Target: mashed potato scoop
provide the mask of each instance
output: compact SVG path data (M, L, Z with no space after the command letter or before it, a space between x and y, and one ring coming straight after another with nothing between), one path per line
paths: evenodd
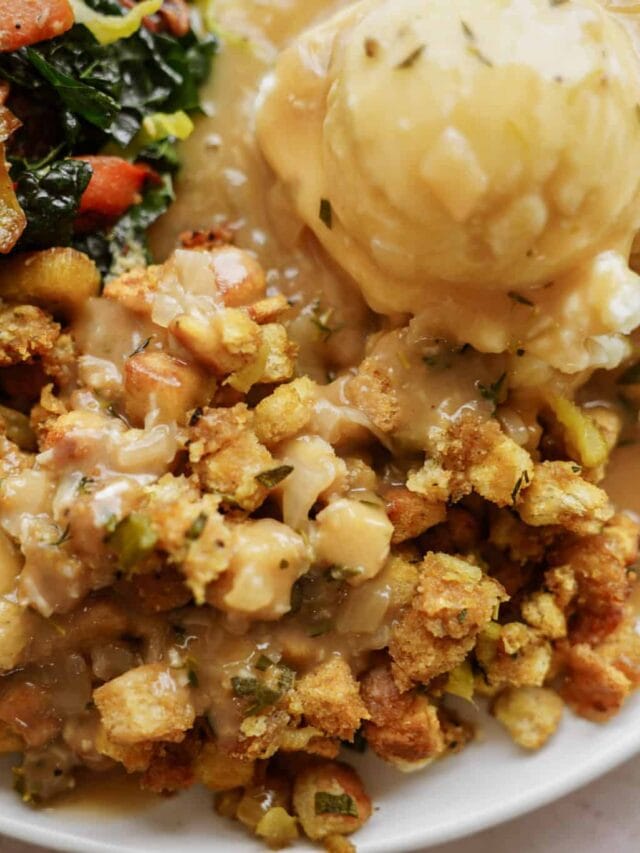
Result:
M262 91L257 127L261 147L299 214L338 263L354 278L372 308L379 312L429 315L424 331L468 342L483 351L503 352L530 340L537 355L570 370L615 362L627 352L620 338L640 322L640 289L626 262L631 241L640 223L640 68L631 40L616 19L594 0L362 0L306 33L283 53ZM623 311L613 302L624 291ZM614 335L611 348L601 338ZM554 330L564 329L561 342Z

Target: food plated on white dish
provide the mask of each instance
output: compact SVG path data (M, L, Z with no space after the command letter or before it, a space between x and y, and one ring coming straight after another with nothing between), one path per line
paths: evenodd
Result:
M64 849L202 848L239 849L319 845L331 852L409 850L462 835L536 807L603 772L635 751L640 658L636 598L640 296L636 244L640 221L640 23L636 7L585 0L330 0L218 1L43 0L30 6L6 0L0 30L0 119L6 162L0 183L0 367L1 469L0 736L16 792L3 792L4 831Z

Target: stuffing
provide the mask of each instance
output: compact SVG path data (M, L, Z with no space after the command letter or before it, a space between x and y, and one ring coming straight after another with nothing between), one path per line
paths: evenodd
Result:
M548 538L546 529L531 528L510 510L501 509L491 513L489 540L496 547L507 554L512 561L522 564L532 561L538 562L543 559L547 545Z
M205 744L196 759L194 765L194 771L197 779L211 791L222 791L249 785L253 778L255 770L254 762L233 758L222 752L216 742L210 742Z
M24 608L2 596L0 600L0 671L10 671L17 665L24 650L37 624L34 615Z
M157 291L162 270L162 266L154 265L143 268L135 268L109 281L105 284L103 292L104 297L115 301L137 314L150 316L154 297Z
M384 432L391 432L398 426L400 418L400 408L391 378L379 367L376 358L367 358L359 366L356 374L349 384L349 397L354 406L364 412L376 428Z
M371 815L372 809L371 802L354 770L344 764L326 761L312 764L295 776L293 791L293 806L307 836L313 840L319 840L335 834L344 835L353 833L365 823Z
M636 689L640 684L640 635L637 629L637 615L632 605L627 605L622 623L602 641L598 643L595 649L600 658L617 669L625 675Z
M0 304L0 368L31 361L34 357L41 356L52 350L60 334L60 326L56 323L41 309L31 305L23 305L13 306Z
M582 537L558 546L551 554L551 562L571 568L577 587L576 603L579 608L571 623L571 638L573 643L596 642L615 629L623 617L625 603L633 587L635 576L627 570L636 561L639 525L627 515L617 514L595 535Z
M500 584L484 574L478 567L460 559L444 554L428 553L420 566L418 587L410 606L402 611L392 628L389 644L389 649L393 662L394 676L399 684L407 685L413 682L426 682L460 664L475 644L478 633L491 619L499 604L507 598Z
M378 756L404 772L412 772L422 768L446 751L446 743L436 707L427 697L414 690L400 693L388 666L379 666L368 672L363 679L361 686L362 697L369 712L369 721L364 723L363 734L368 743Z
M94 690L93 697L108 738L119 744L128 745L148 741L181 741L193 723L195 715L190 699L188 687L181 684L176 674L163 664L149 664L135 668Z
M290 309L288 301L283 294L277 294L260 300L248 306L247 311L250 318L255 322L261 325L273 323L279 319L284 313Z
M240 309L228 308L213 314L210 318L204 319L183 313L172 321L169 330L182 346L186 348L203 367L221 377L241 370L256 360L262 343L261 328Z
M396 486L389 489L385 492L384 497L388 516L394 528L391 544L398 544L416 537L445 520L447 515L446 504L442 502L433 502L422 495L401 486Z
M117 743L109 738L103 726L99 725L94 737L94 745L97 752L123 765L128 773L141 773L147 770L151 762L155 745L152 741L128 744Z
M581 536L597 533L605 522L613 516L613 509L605 492L601 489L585 480L581 475L581 469L573 463L556 461L536 464L531 484L520 491L516 502L519 515L524 522L534 527L549 525L558 525Z
M317 386L309 379L305 377L280 386L270 395L264 398L257 406L254 413L254 428L259 441L268 447L272 447L287 439L291 438L308 425L313 413Z
M505 727L516 744L528 750L535 750L541 748L557 730L563 715L563 701L553 690L540 687L508 687L500 692L492 703L491 710L496 719Z
M192 439L189 449L191 463L201 486L204 490L221 496L225 502L234 504L247 511L255 510L265 499L270 489L264 482L265 475L279 467L266 447L260 443L251 426L252 416L243 404L230 409L206 410L192 429Z
M552 593L537 591L532 594L522 602L521 607L522 616L525 622L532 627L537 629L547 638L553 640L560 639L567 636L567 625L565 616L562 610L558 605Z
M295 373L295 363L298 353L298 345L291 341L284 326L278 323L268 323L261 326L263 347L266 354L266 362L255 382L268 384L286 382L292 379Z
M564 673L560 694L576 713L595 722L604 722L618 712L631 691L631 681L623 672L608 662L586 644L582 643L566 648L563 653Z
M343 740L352 741L355 733L359 728L362 721L370 717L360 696L359 687L348 664L341 657L333 657L298 680L288 706L291 713L303 715L308 722L330 736Z
M421 469L411 472L407 479L407 489L416 494L420 495L432 504L446 503L450 497L450 491L451 473L443 468L433 459L426 459Z
M539 686L545 683L552 661L552 648L550 643L536 630L519 622L511 622L497 628L497 637L493 638L485 636L479 641L475 651L477 661L488 685Z
M482 421L469 415L458 418L434 443L435 460L450 474L450 486L453 498L457 500L473 491L500 507L511 506L522 489L532 478L534 467L530 455L505 434L496 420Z

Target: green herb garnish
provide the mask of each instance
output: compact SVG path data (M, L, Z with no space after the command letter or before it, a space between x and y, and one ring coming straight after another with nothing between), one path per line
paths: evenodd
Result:
M267 686L261 681L256 678L248 677L233 677L231 682L234 695L239 698L249 700L251 704L246 709L245 716L251 716L259 714L267 708L277 703L282 696L282 693Z
M145 351L154 336L150 335L136 347L129 357L133 357Z
M67 542L70 538L70 526L68 523L67 525L56 540L50 543L53 546L59 546Z
M207 514L201 512L192 523L185 534L186 538L193 541L199 539L205 529L208 518Z
M487 386L479 382L477 384L477 388L481 396L493 404L495 410L499 404L505 399L505 387L504 387L507 376L505 371L495 382Z
M294 467L290 465L282 465L273 469L262 472L255 476L256 481L261 485L268 489L271 489L275 487L289 476L293 472Z
M316 815L329 814L334 814L350 816L358 819L359 813L356 804L353 798L345 793L338 795L328 792L320 791L315 794L314 802Z

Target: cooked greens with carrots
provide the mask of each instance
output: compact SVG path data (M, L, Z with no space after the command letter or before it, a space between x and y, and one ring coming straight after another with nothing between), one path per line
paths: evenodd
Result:
M217 40L209 34L194 34L185 0L145 0L137 5L125 0L47 0L43 2L0 0L0 136L8 165L0 164L0 252L9 253L70 246L91 256L103 277L136 264L146 257L145 231L172 201L172 177L179 167L175 141L188 137L193 127L190 116L200 110L198 89L209 74Z

